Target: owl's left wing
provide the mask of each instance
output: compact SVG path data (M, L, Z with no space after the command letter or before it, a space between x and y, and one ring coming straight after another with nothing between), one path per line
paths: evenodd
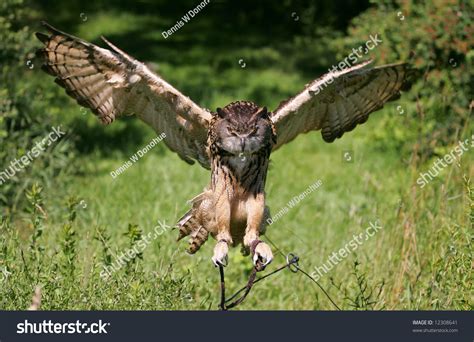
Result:
M321 129L322 138L327 142L332 142L368 119L369 114L383 107L385 102L399 98L401 90L406 90L415 72L405 63L380 66L368 69L363 68L372 61L368 61L341 71L328 73L307 85L303 91L294 97L282 103L272 114L271 118L275 126L277 135L277 142L273 149L274 150L291 141L299 134Z

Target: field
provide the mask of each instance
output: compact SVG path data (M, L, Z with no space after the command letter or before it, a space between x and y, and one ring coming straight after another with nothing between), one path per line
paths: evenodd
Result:
M338 306L345 310L472 310L472 231L474 223L474 127L466 103L459 101L464 111L456 111L454 96L449 104L435 105L437 93L426 95L420 105L415 94L423 94L424 86L419 84L398 102L389 103L366 123L332 144L324 143L318 131L301 136L272 155L266 190L268 203L274 215L319 179L323 184L291 208L268 228L264 240L272 244L275 258L266 273L285 263L285 256L290 252L299 256L301 269L314 274L335 253L376 222L381 228L320 276L319 282ZM210 173L199 166L186 165L161 142L115 179L110 175L157 135L134 118L127 118L107 127L101 126L90 113L84 113L54 85L51 78L42 74L37 63L33 70L21 71L25 82L34 83L38 95L29 94L35 118L47 112L43 127L61 126L67 134L10 182L15 188L2 188L4 198L0 231L0 309L15 310L29 308L35 287L40 286L42 296L41 309L132 310L216 310L219 302L219 273L210 260L215 241L209 240L195 256L186 254L187 241L176 242L178 231L172 228L188 207L187 203L209 183ZM89 13L90 21L77 25L72 33L95 42L100 34L115 37L118 45L135 56L151 62L164 78L198 102L212 109L237 99L250 99L274 108L279 101L301 89L304 84L324 71L299 70L296 65L308 59L306 55L288 62L285 51L274 46L255 48L266 38L255 34L250 46L226 50L216 58L212 56L224 46L223 39L209 52L201 35L193 35L193 30L212 30L203 9L202 20L195 19L195 28L184 27L171 43L162 39L158 28L132 42L130 35L141 27L150 27L150 17L121 14L120 18L105 12ZM334 306L317 286L302 274L284 271L256 285L239 310L335 310ZM243 257L237 248L230 251L226 277L228 295L245 285L252 266L250 257ZM460 141L467 141L465 151L422 188L417 181L421 173L428 173L434 162L454 149ZM118 264L119 255L140 247L139 252L104 278L104 269ZM8 156L21 155L49 130L44 128L29 139L25 148ZM318 59L328 67L338 60L321 53ZM184 57L182 51L190 39L195 39ZM460 88L452 93L464 96L469 90ZM117 22L131 23L126 32ZM237 62L246 55L246 68ZM143 237L150 233L153 238L143 244ZM2 171L10 161L2 158ZM34 24L29 33L40 28Z

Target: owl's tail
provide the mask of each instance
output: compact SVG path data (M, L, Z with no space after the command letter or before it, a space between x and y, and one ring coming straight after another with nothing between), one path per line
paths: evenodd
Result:
M203 244L207 241L209 233L206 229L202 224L202 207L203 203L207 198L205 191L191 200L192 208L178 221L177 226L179 229L179 235L177 241L178 241L187 236L190 236L189 247L187 250L188 253L193 254L197 252Z

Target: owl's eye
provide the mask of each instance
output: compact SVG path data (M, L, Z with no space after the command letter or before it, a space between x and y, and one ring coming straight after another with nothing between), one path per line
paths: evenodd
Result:
M235 137L236 134L231 127L227 127L227 131L230 135L234 135Z

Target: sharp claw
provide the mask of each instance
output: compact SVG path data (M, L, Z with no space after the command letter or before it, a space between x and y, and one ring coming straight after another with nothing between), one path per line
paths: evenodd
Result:
M264 259L266 260L263 264L263 266L266 266L271 263L272 259L270 257L268 260Z
M272 258L267 259L261 256L256 253L253 258L253 262L254 266L256 266L258 262L259 261L260 261L263 267L264 267L271 263L272 259Z
M212 257L212 262L214 263L215 267L221 266L226 267L228 264L228 258L226 255L222 261L217 259L218 258Z
M266 266L272 262L273 256L268 246L262 242L261 241L261 245L258 245L253 256L253 262L254 266L258 266L259 267L263 270ZM260 248L262 250L257 250Z
M260 257L258 253L255 253L253 257L253 262L254 266L256 266L258 261L259 261Z
M220 266L225 267L228 265L228 255L227 257L228 250L228 246L226 242L221 242L221 241L216 244L214 251L214 254L211 259L213 263L216 267Z

